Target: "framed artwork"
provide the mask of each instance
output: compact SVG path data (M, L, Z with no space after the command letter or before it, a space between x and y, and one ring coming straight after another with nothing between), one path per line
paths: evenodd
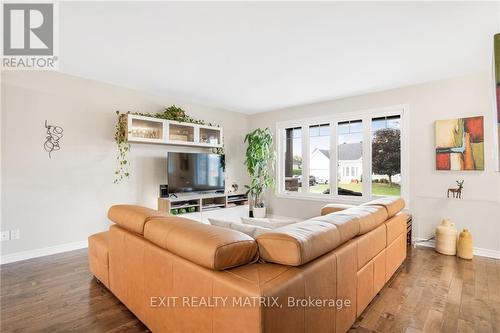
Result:
M496 34L494 37L494 67L495 89L495 115L494 119L495 119L494 127L497 134L496 136L497 140L497 171L500 171L500 34Z
M484 170L484 120L482 115L477 117L450 119L448 120L438 120L435 124L436 154L436 170L442 170L467 171L480 170Z

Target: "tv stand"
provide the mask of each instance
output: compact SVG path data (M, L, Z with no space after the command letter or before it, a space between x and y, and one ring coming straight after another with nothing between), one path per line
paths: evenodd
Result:
M190 193L188 194L178 193L167 198L158 198L158 210L176 215L191 217L196 216L196 213L201 213L219 209L232 208L240 206L248 206L248 196L245 194L230 193L228 194L211 192L213 193ZM193 218L198 220L198 218Z

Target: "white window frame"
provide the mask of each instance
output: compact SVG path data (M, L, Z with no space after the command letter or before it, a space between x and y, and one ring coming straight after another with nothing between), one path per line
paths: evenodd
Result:
M398 105L387 107L351 112L335 113L327 116L307 118L277 122L276 127L277 159L276 164L277 196L281 198L289 198L311 200L327 202L337 202L358 204L382 197L373 195L371 187L372 167L371 149L372 143L372 118L400 115L401 129L401 195L407 203L407 207L409 207L409 126L409 105ZM330 123L330 149L337 149L337 124L340 122L359 119L363 120L363 140L362 167L363 181L362 196L346 196L337 194L337 179L339 174L337 162L337 153L330 153L330 194L309 193L309 159L310 153L309 126ZM302 186L300 192L285 191L285 129L294 127L302 127Z

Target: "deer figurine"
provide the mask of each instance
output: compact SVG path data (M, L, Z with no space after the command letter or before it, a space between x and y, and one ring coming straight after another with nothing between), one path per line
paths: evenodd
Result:
M464 180L460 181L457 180L456 182L458 186L458 188L452 188L448 189L447 194L448 199L450 197L450 193L452 193L453 198L461 198L461 194L463 187Z

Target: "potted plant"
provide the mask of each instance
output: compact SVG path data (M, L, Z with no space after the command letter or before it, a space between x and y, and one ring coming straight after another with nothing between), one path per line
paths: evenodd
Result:
M265 217L266 213L266 208L263 199L263 195L266 189L274 186L274 180L271 174L273 169L275 157L272 148L272 144L273 140L271 132L269 128L263 129L258 128L245 136L244 142L249 144L246 151L245 162L250 178L250 185L246 185L247 191L247 195L250 195L253 200L253 211L254 217Z

